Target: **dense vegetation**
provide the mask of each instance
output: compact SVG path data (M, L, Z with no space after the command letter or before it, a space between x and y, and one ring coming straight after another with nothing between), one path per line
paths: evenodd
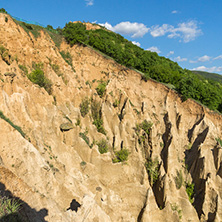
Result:
M86 30L85 24L79 23L73 23L69 22L63 29L63 34L66 40L71 46L75 44L81 44L88 45L104 53L112 58L119 63L131 68L138 70L143 73L142 77L145 81L151 78L160 82L168 84L170 87L178 91L182 96L183 100L190 98L194 99L209 107L210 109L222 112L222 84L216 81L211 80L209 81L204 78L202 78L188 70L182 68L176 63L166 58L158 56L157 53L144 50L125 39L120 35L102 28L95 30Z

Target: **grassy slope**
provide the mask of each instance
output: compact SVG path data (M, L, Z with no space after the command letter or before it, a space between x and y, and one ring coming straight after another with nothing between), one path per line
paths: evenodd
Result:
M216 81L222 83L222 75L217 74L215 73L211 73L203 71L192 71L193 73L205 78L211 80Z

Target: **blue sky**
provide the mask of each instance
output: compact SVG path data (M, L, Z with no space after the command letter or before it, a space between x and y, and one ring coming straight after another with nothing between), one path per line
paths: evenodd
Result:
M29 21L34 21L44 25L50 24L55 28L64 26L68 21L76 21L95 22L101 24L110 29L123 35L123 36L146 50L156 51L159 55L170 58L184 68L200 70L218 73L222 74L222 49L221 45L222 27L222 0L132 0L68 0L64 1L60 0L40 0L36 1L26 0L0 0L0 8L5 8L11 15L22 18Z

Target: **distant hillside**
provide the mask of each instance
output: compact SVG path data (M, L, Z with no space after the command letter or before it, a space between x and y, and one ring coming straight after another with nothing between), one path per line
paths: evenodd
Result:
M203 71L196 71L192 70L193 73L197 74L197 75L205 78L210 80L217 81L221 83L222 83L222 75L217 74L215 73L211 73Z

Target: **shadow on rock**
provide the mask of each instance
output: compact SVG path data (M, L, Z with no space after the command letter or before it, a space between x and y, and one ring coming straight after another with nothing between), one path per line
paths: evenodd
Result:
M70 207L66 210L71 210L77 212L78 208L81 206L74 198L70 204Z
M47 222L44 218L48 215L48 211L45 207L39 211L37 211L29 206L26 202L22 201L20 198L16 197L8 190L6 188L4 184L0 182L0 222Z

